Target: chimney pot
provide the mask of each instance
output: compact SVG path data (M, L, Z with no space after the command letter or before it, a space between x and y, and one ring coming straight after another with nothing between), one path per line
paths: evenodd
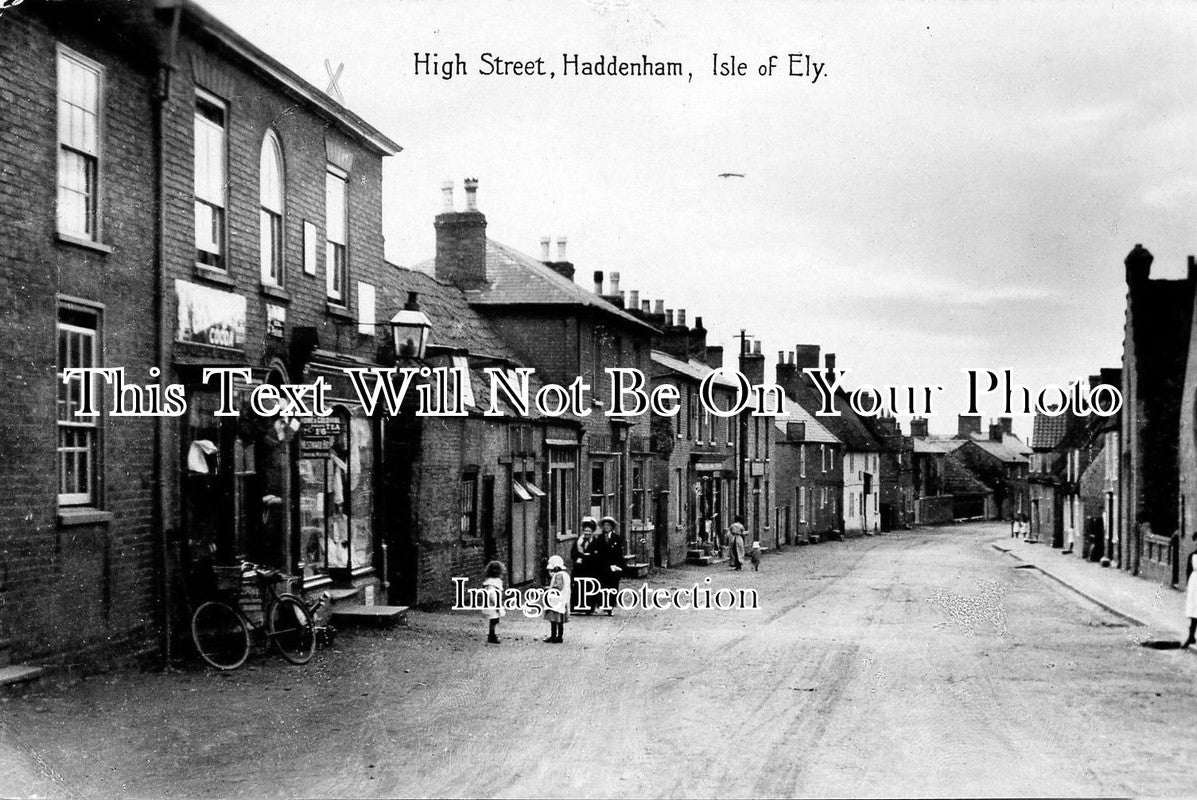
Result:
M778 364L783 366L786 362L786 355L785 351L778 351Z
M604 275L603 271L596 271L593 273L594 285L594 293L598 295L603 295L603 287Z
M610 279L610 295L620 295L620 290L619 286L620 282L620 273L617 271L612 271Z
M679 309L677 312L676 324L680 326L686 326L686 313L685 309Z
M466 194L466 211L477 211L477 196L478 180L474 178L467 178L464 182L464 186Z
M694 329L705 330L705 327L703 323L703 318L700 316L696 316L695 320Z
M557 261L562 262L568 261L567 254L567 246L568 240L565 236L557 238Z
M673 317L674 313L672 309L667 309L664 311L665 317L665 324L669 326L673 326Z
M655 315L662 315L665 313L664 304L664 300L658 299L655 303Z
M827 353L825 356L825 367L828 372L835 370L836 366L836 357L834 353Z
M547 263L551 261L551 238L546 236L541 238L540 242L541 248L541 261Z
M788 365L796 365L795 357L795 353L791 351L788 355Z
M639 290L631 290L629 294L628 307L634 310L638 310L640 306Z
M646 299L641 301L641 309L644 314L651 314L651 308L652 306L651 301Z
M451 180L447 180L442 183L443 207L443 211L449 213L454 212L454 185Z
M754 342L753 353L755 355L762 355L762 343L758 340Z

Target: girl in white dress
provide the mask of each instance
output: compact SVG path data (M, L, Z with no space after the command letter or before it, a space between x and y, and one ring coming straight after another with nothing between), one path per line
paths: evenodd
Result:
M1193 574L1197 569L1197 550L1189 555L1187 570L1187 582L1185 612L1190 620L1189 635L1181 647L1188 647L1197 642L1195 635L1197 631L1197 579Z

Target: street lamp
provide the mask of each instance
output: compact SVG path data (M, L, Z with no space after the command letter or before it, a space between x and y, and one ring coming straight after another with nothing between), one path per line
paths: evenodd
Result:
M393 342L396 358L403 357L419 359L424 357L431 325L429 318L418 307L418 292L410 291L405 306L391 320Z

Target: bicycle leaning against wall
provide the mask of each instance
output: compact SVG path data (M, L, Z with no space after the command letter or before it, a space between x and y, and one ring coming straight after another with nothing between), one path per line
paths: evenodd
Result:
M286 660L298 665L306 664L314 653L317 635L316 619L321 608L330 601L326 591L312 604L307 603L290 589L298 578L245 561L236 571L235 586L229 587L228 598L205 601L194 611L191 621L192 638L199 654L207 664L222 670L232 670L241 666L248 657L253 639L264 640L267 646L273 645ZM247 614L240 601L241 575L252 570L260 603L260 619Z

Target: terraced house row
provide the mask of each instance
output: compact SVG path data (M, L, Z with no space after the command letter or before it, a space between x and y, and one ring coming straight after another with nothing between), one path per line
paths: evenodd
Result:
M957 517L1010 512L1017 490L982 485L980 504L952 506L950 481L931 481L928 454L891 419L861 419L838 397L841 417L819 418L802 367L835 367L816 345L798 345L767 375L760 342L745 332L734 355L709 342L702 318L620 289L620 272L594 271L593 290L579 284L564 241L543 240L539 259L488 238L476 179L444 187L444 210L435 218L436 252L412 269L384 259L382 188L383 161L402 152L394 141L189 0L64 0L25 3L5 13L0 29L0 363L4 377L0 470L0 660L46 664L184 656L189 610L211 589L206 577L249 560L299 576L305 593L329 592L344 620L447 603L455 575L478 580L490 559L504 561L515 586L542 582L548 556L569 553L584 514L618 519L633 573L723 559L727 529L737 515L767 549ZM453 367L467 399L466 416L366 413L343 369L400 366ZM556 417L480 413L485 369L534 368L537 381L591 383L597 414ZM189 405L182 417L79 417L83 384L59 376L79 367L122 367L129 385L183 384ZM265 386L326 384L332 416L222 416L213 369L235 370L237 395ZM677 416L611 418L601 413L610 367L634 367L681 397ZM698 402L698 386L721 366L783 389L788 407L721 417ZM724 410L737 400L736 382L722 372L713 378L716 403ZM971 438L962 445L991 455L998 447Z

